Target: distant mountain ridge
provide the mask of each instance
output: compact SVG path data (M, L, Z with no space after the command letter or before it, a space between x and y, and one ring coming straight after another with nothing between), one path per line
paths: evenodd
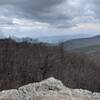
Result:
M93 37L80 39L75 39L64 42L64 45L65 49L71 52L75 52L88 55L89 57L90 58L94 60L92 61L94 61L98 64L100 64L100 35L98 35Z
M84 47L96 45L100 45L100 35L98 35L96 36L87 38L75 39L64 42L64 45L67 50L70 50Z
M11 36L13 37L9 36L11 37L6 37L2 38L2 36L0 39L4 39L9 38L16 41L17 42L22 42L35 43L43 42L44 43L55 44L59 44L59 43L68 41L76 39L80 39L87 38L92 36L94 35L86 34L71 34L73 35L69 34L71 35L59 35L51 36L47 36L33 37L21 37Z
M60 35L56 36L51 36L39 37L38 40L42 42L51 43L59 43L67 41L74 39L78 39L81 38L79 39L90 37L92 36L88 34L74 34L72 35L62 35L58 36Z

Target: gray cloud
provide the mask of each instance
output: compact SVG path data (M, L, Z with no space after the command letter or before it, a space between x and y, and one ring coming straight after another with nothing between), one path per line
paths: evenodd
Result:
M87 16L89 16L88 18L93 17L97 18L98 20L100 17L100 0L68 0L0 0L0 9L3 9L3 11L1 10L0 14L6 16L14 16L18 18L22 18L31 19L33 22L34 20L43 23L47 23L51 25L52 27L63 28L67 28L71 27L76 26L76 24L84 21L85 22L87 22L87 18ZM2 20L2 22L0 18L0 21L4 24L10 25L14 23L10 22L13 20ZM78 18L78 23L76 20ZM79 20L80 20L82 21L79 22ZM85 19L86 20L86 21L83 20ZM80 18L85 18L83 19ZM86 19L85 17L86 15Z
M8 0L10 1L6 0L1 0L0 3L0 5L6 5L13 6L23 11L28 14L30 13L31 14L35 14L44 12L48 12L48 10L52 7L57 5L65 1L66 0L41 0L43 1L39 0Z
M1 0L0 3L0 7L3 8L4 12L3 10L4 15L10 16L13 15L11 16L16 16L20 17L27 18L35 20L42 22L50 23L51 24L57 22L58 20L62 20L66 18L65 16L59 13L57 13L53 11L55 8L57 6L62 3L66 1L67 0L41 0L43 1L39 0L8 0L10 1L6 0ZM8 8L9 10L7 13Z
M91 9L94 10L95 13L98 18L100 18L100 0L92 0L93 3L92 4L93 8Z

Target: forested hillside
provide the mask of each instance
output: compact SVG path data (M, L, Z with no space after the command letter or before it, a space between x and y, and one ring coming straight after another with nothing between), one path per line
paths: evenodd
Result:
M71 52L75 52L87 55L91 60L92 57L92 61L93 60L98 64L100 65L100 35L98 35L93 37L80 39L75 39L64 42L64 46L66 49L67 50Z
M73 88L81 88L90 90L95 91L99 91L100 93L100 67L96 65L93 61L89 60L87 56L78 54L79 53L71 53L64 50L64 48L63 44L61 44L58 46L50 46L46 44L40 43L28 43L26 42L18 43L13 40L9 39L1 39L0 42L0 90L12 88L17 88L28 83L41 81L42 80L51 76L61 80L66 86Z
M81 39L83 38L75 39L64 42L64 45L67 50L72 50L80 48L88 47L89 46L100 45L100 35L97 35L97 36L86 38L85 38Z

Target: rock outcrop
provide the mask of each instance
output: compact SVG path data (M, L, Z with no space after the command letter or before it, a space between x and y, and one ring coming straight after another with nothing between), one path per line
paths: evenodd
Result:
M38 83L34 83L23 86L17 89L8 90L2 91L0 93L0 100L100 100L100 93L93 93L89 91L80 89L70 89L64 86L61 81L57 80L53 78L50 78L48 79Z

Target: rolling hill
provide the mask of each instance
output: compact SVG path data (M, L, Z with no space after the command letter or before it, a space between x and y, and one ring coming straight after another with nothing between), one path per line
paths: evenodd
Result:
M41 42L50 43L54 44L55 43L59 44L57 43L63 42L74 39L83 38L90 37L92 35L86 34L74 34L72 35L62 35L50 36L40 37L37 39Z
M80 39L76 39L68 41L64 43L64 46L68 51L75 52L88 55L88 56L94 60L95 62L100 64L100 35L97 35L97 36L89 38Z
M91 46L96 45L100 45L100 35L98 35L93 37L87 38L75 39L64 42L64 45L67 50L73 50L79 48Z

